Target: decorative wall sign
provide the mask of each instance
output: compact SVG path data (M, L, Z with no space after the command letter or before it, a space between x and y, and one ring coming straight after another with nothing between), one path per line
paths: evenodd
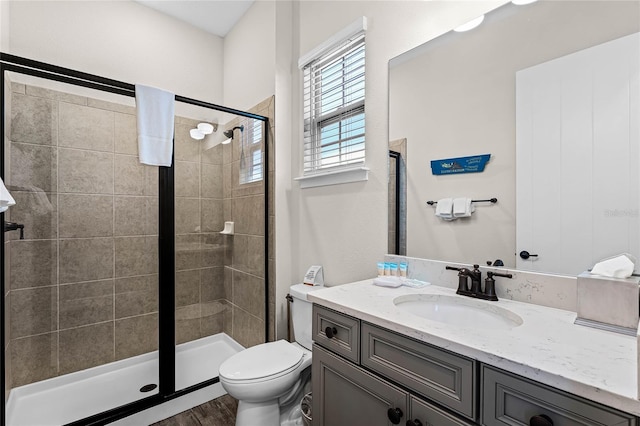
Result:
M446 159L436 160L432 160L431 163L432 174L435 175L456 174L463 173L475 173L483 171L487 162L489 161L491 154Z

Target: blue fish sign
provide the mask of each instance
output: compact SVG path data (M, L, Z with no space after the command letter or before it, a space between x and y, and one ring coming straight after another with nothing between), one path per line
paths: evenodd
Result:
M458 174L463 173L477 173L483 171L487 162L489 161L491 154L445 159L431 161L432 175Z

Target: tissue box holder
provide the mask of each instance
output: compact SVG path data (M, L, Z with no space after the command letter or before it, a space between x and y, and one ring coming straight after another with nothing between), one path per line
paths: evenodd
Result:
M592 275L588 272L584 272L577 277L577 317L574 324L583 325L634 336L637 332L640 313L640 297L639 293L640 277L631 277L624 279L612 278Z

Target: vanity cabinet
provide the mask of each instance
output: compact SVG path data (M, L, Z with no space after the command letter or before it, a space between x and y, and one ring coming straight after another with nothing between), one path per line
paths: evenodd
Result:
M367 426L399 424L409 426L527 426L638 426L637 419L633 416L528 379L480 363L474 360L413 339L383 328L314 304L312 330L314 343L312 368L313 426Z

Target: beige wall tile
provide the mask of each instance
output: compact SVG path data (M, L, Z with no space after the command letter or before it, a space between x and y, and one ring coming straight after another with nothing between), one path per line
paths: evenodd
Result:
M196 198L185 198L181 197L176 199L175 212L175 230L176 234L185 234L197 232L200 232L200 199Z
M91 107L105 110L112 111L119 113L132 115L135 116L136 112L135 104L135 100L133 98L122 96L118 101L118 103L98 99L90 98L87 99L87 105Z
M66 283L73 283L105 279L113 277L114 242L112 238L90 238L86 239L78 239L60 240L59 244L60 256L60 262L59 281L61 284Z
M222 230L224 226L223 213L223 201L218 199L201 199L202 218L201 220L202 232L218 232Z
M225 245L229 243L235 237L218 234L216 231L215 233L206 234L202 234L202 267L215 267L224 265L225 251Z
M201 234L187 234L185 235L177 235L175 248L176 268L177 271L200 268L202 265L202 259Z
M59 192L71 193L112 194L114 186L114 159L112 153L99 152L73 149L61 149L59 151L59 163L58 167L59 181Z
M175 168L175 195L178 197L200 197L200 164L198 163L180 161L176 161Z
M118 153L138 156L137 129L136 116L131 114L125 114L117 112L114 117L115 121L114 142L115 152Z
M258 196L253 196L237 198L233 198L233 214L235 225L235 232L241 234L260 235L264 236L265 220L265 212L264 195L260 195Z
M11 335L13 339L33 335L55 331L57 328L57 287L40 287L35 288L16 290L12 291L11 298Z
M222 165L203 164L201 172L201 197L206 198L214 198L219 199L223 198L223 192L222 188L223 184L222 173Z
M115 237L115 269L117 278L154 274L158 272L158 244L157 237Z
M232 303L256 317L264 319L265 307L265 298L264 279L240 272L234 270L233 281L233 296Z
M114 112L85 106L61 102L59 105L59 137L58 144L65 147L87 149L96 151L113 152L114 146Z
M58 364L58 333L56 332L12 340L11 346L12 386L16 387L57 376Z
M156 312L158 311L158 274L124 278L119 278L115 280L115 318L117 319Z
M114 361L114 321L92 325L60 331L59 334L59 366L60 374L65 374L76 371L82 370Z
M176 344L179 344L198 339L202 336L200 329L200 304L195 304L176 308L176 322L175 326L176 338Z
M188 271L182 271L176 272L176 280L175 285L176 299L175 306L179 307L197 304L200 302L200 270L190 270Z
M140 196L145 195L147 183L146 169L144 165L140 164L137 156L115 154L115 173L114 190L115 194L132 195L136 195Z
M180 124L176 124L174 137L175 143L174 159L177 161L183 161L200 162L200 152L202 141L195 140L190 137L190 130L194 128L196 125Z
M244 272L259 276L263 276L264 272L264 237L241 235L236 234L233 238L233 264L234 268Z
M119 360L146 353L154 351L158 349L158 313L137 316L116 320L115 325L115 354L116 360Z
M59 202L59 234L60 238L72 238L101 237L112 236L114 232L113 216L114 212L114 200L112 195L91 195L61 194L58 196Z
M57 278L57 265L58 261L57 244L56 240L16 240L11 242L10 273L11 289L17 289L34 287L55 285Z
M119 236L150 235L158 234L158 216L157 197L115 196L115 235Z
M200 294L201 302L210 302L225 298L224 267L220 266L213 268L206 268L201 270L201 285Z
M24 224L24 235L25 239L53 239L57 238L57 195L40 191L11 191L13 197L17 203L11 209L11 220L18 223ZM11 239L19 239L19 232L6 233L4 238Z
M36 97L40 97L49 99L57 101L61 101L81 105L87 105L87 99L86 97L68 93L44 88L35 86L27 85L24 92L28 95Z
M205 150L203 145L201 152L201 163L220 165L224 164L223 163L223 151L227 145L218 144L215 147ZM214 137L226 139L224 136L220 135L214 134L213 138ZM219 129L218 132L222 132Z
M254 346L265 342L265 337L264 322L236 306L233 307L233 338L246 348Z
M112 320L114 319L113 297L114 293L114 280L108 280L62 285L59 288L59 302L60 306L59 319L60 323L59 328L64 329L97 323Z
M11 388L12 384L11 365L11 348L10 343L4 350L5 377L4 390L5 388L5 404L7 403L10 396Z
M31 144L52 145L56 145L58 107L56 102L43 98L35 97L14 93L12 97L11 114L11 140L14 142L22 142Z
M10 150L11 174L9 190L41 190L47 192L55 192L57 189L57 173L56 169L57 159L57 149L54 147L25 144L12 142Z
M203 337L213 335L224 332L225 326L226 311L228 308L226 304L222 301L215 301L202 304L202 315L200 321L200 327Z

